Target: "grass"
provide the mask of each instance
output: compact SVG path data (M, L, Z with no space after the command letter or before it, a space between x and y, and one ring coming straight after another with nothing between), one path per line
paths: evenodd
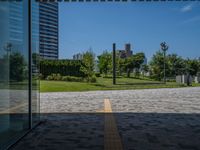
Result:
M156 81L139 79L129 78L117 78L117 84L115 85L112 84L112 78L106 78L98 77L96 83L91 83L75 82L55 81L48 81L42 80L40 83L40 88L41 92L64 92L85 91L104 90L119 90L138 89L143 89L162 88L173 88L184 87L186 86L182 84L178 84L175 82L168 82L165 84L161 82ZM192 86L200 86L200 84L195 84Z
M0 89L6 89L21 90L28 90L28 86L29 86L28 80L23 80L25 81L15 82L10 82L9 85L6 83L0 83ZM40 80L35 81L37 80L32 80L32 89L34 90L38 89L36 81L37 82L40 83L38 81Z

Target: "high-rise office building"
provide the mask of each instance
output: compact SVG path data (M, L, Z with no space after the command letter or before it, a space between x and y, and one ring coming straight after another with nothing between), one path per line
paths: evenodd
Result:
M54 2L48 2L50 3L45 2L41 2L39 5L39 15L40 29L39 27L40 33L40 54L41 58L48 59L58 59L58 3Z
M132 44L128 43L126 44L125 45L125 49L123 50L117 50L119 54L120 59L121 58L125 58L129 57L133 55L133 51L131 49L131 45Z

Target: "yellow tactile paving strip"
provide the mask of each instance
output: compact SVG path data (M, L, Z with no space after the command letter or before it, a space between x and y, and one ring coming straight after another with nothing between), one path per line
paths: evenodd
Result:
M123 150L122 142L120 137L118 131L114 116L112 112L112 107L109 99L104 99L104 110L98 112L103 112L104 114L105 112L104 134L105 132L104 141L104 150ZM16 109L17 110L24 107L25 106L27 106L27 103L23 103L16 106L6 110L2 111L0 111L0 114L15 113L16 113Z
M105 99L104 102L104 113L106 113L105 116L104 133L105 131L104 144L104 150L123 150L123 148L120 136L119 135L117 127L114 116L112 113L112 109L111 104L109 99Z

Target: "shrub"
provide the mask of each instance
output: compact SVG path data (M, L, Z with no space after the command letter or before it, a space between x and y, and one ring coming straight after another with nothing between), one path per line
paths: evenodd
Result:
M47 75L46 80L62 81L77 82L83 82L84 80L85 79L81 77L69 76L62 76L59 74L52 74L48 76ZM85 81L89 82L93 82L92 83L96 82L96 77L94 76L90 78L88 78L90 79Z
M45 79L49 80L53 80L60 81L62 80L62 76L59 74L52 74L46 77L48 78Z
M166 81L169 82L176 82L176 81L175 77L170 77L172 78L166 78Z
M40 80L44 79L44 76L40 73L38 76Z
M59 74L53 74L53 79L58 81L62 80L62 76Z
M84 79L80 77L68 76L63 76L62 79L62 81L66 81L77 82L82 82L83 80Z
M49 76L47 76L46 80L53 80L53 78L50 74Z
M92 76L90 79L91 84L92 83L96 83L97 80L95 76Z

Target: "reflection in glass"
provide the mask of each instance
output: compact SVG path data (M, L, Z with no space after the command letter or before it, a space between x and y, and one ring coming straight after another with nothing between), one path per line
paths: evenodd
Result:
M37 124L40 119L40 114L39 116L40 110L39 92L39 3L32 1L32 118L33 124Z
M24 0L25 1L11 2L0 1L0 51L0 149L6 148L30 129L29 126L29 81L29 69L28 65L29 60L28 39L28 22L27 9L28 3ZM39 107L37 79L37 71L35 71L33 79L33 88L32 97L36 103L33 102L33 109L38 117L39 111ZM34 51L35 54L37 50L37 44L35 44ZM33 59L35 64L37 64L36 60ZM36 27L35 25L35 30L39 30ZM38 33L34 35L37 37ZM34 71L34 64L32 69ZM36 37L35 39L36 43L37 41Z

